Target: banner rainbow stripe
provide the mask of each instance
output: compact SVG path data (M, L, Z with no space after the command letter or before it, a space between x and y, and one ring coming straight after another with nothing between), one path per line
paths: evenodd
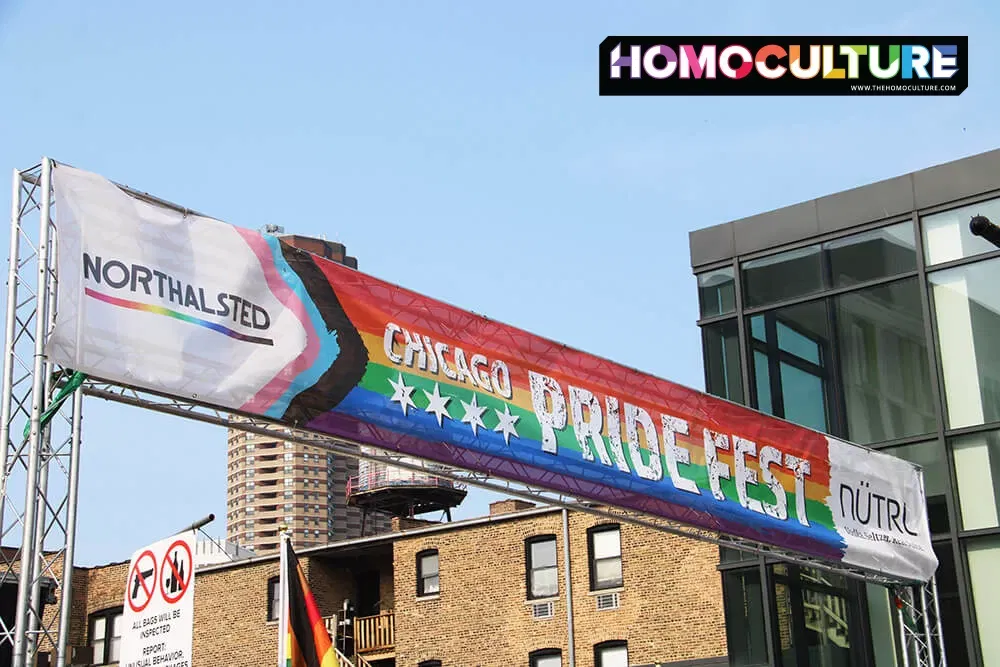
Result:
M111 305L143 312L166 316L213 330L239 341L264 345L273 346L273 340L241 333L218 323L199 318L164 307L111 296L97 291L91 288L86 288L84 292L87 296Z

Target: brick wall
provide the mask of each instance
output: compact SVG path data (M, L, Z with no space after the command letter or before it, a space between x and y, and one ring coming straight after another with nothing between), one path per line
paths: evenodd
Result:
M477 667L491 665L524 665L531 650L557 648L568 655L562 524L560 512L494 522L465 530L402 538L395 543L397 667L415 667L421 660L438 659L447 664ZM627 640L631 665L709 658L726 655L725 631L716 547L628 524L621 524L624 587L617 610L597 611L595 597L589 594L587 528L605 521L589 514L569 514L576 659L577 667L593 667L593 645L606 640ZM533 620L530 605L526 604L525 538L542 534L556 535L560 591L554 602L554 618ZM416 599L416 555L424 549L439 549L440 595L432 599Z
M386 545L371 545L359 551L299 556L323 616L333 616L347 597L357 602L356 573L376 569L380 572L380 609L395 609L397 666L416 667L421 660L438 659L445 664L466 667L525 665L531 650L557 647L568 658L566 597L561 512L501 514L481 524L418 534L396 534L390 557ZM587 529L606 520L588 514L569 513L576 661L577 667L593 667L593 646L605 640L627 640L630 664L644 665L711 658L726 654L721 588L716 547L621 522L623 585L618 609L597 612L595 596L590 594ZM234 664L267 667L273 664L277 648L277 624L266 620L268 579L279 574L277 558L197 572L196 576L194 665ZM559 594L553 599L554 617L534 620L526 589L525 539L544 534L556 536ZM87 614L122 604L127 563L80 571L76 579L82 604L74 617L74 634L85 642ZM416 598L416 553L426 549L439 549L440 595L425 599Z
M587 529L612 520L581 513L569 515L576 644L576 662L578 667L592 667L594 660L594 644L611 640L627 640L630 664L646 664L711 658L727 654L721 578L717 571L718 549L713 545L626 523L620 523L623 587L619 594L620 608L612 611L596 611L596 596L590 592Z
M268 579L279 575L279 562L274 559L196 573L194 612L193 665L219 665L238 664L242 667L272 667L277 656L277 622L267 620ZM303 556L300 560L323 616L332 616L345 596L353 595L353 579L348 571L330 565L323 561ZM122 605L128 563L84 570L86 585L85 619L91 613ZM85 634L86 621L81 624Z

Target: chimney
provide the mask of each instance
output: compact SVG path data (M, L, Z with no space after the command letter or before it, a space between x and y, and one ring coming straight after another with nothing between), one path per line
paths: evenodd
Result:
M401 517L392 517L391 522L391 528L392 532L398 532L410 529L431 526L440 524L440 522Z
M494 516L522 511L535 508L537 504L517 499L506 499L508 500L497 501L490 504L490 516Z

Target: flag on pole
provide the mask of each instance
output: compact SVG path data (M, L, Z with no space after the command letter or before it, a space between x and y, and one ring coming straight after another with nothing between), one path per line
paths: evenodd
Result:
M342 667L323 619L319 611L300 564L287 536L283 534L280 572L282 617L279 622L282 631L279 640L279 667Z

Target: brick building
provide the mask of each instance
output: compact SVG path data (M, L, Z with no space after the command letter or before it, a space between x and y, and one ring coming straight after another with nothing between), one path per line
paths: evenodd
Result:
M717 547L607 518L509 500L492 504L489 516L452 523L431 523L397 518L388 533L295 550L338 646L349 656L361 655L357 665L414 667L451 666L607 667L658 665L713 667L727 665L725 627ZM202 567L195 572L194 667L225 664L271 667L277 655L276 593L279 562L275 554ZM121 612L127 563L81 569L76 577L73 639L95 647L95 664L112 664L117 647L116 619ZM346 600L353 609L350 633L336 633ZM566 562L571 574L567 587Z

